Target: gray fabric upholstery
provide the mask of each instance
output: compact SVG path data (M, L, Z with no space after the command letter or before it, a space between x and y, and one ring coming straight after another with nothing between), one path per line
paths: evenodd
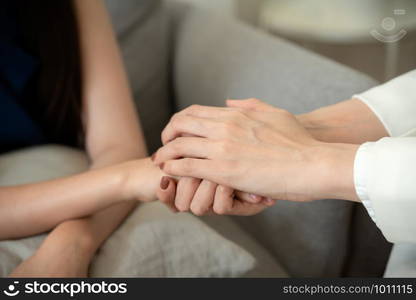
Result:
M351 97L352 93L363 91L376 84L373 80L353 70L296 46L284 40L272 36L244 25L235 20L231 20L193 9L181 20L175 40L176 47L174 78L177 108L181 109L195 102L208 105L224 105L224 98L239 99L255 97L289 110L294 113L300 113L322 106L331 104Z
M271 253L257 242L257 241L246 232L235 222L230 217L224 216L203 216L201 219L220 234L226 238L241 246L244 249L250 253L256 260L256 266L243 277L254 277L258 278L265 277L271 277L280 278L289 277L288 273L284 269L281 265Z
M256 97L295 113L299 113L347 99L353 94L367 89L376 84L373 80L346 67L309 52L286 41L273 37L232 20L214 16L205 12L190 9L185 15L175 13L176 19L173 23L176 27L175 38L174 81L177 109L181 109L191 104L215 105L222 106L226 98L243 98ZM358 206L344 201L323 200L310 203L293 203L281 201L274 207L257 216L234 218L242 227L265 246L286 269L291 276L313 277L351 275L350 270L363 276L381 276L383 265L387 259L389 245L384 241L373 222L365 223L369 239L362 235L355 239L349 238L359 233L354 224L360 221L353 217ZM375 255L380 257L368 263L364 267L360 267L361 262ZM381 249L380 254L372 252L374 247Z
M168 79L169 69L169 55L170 51L166 11L161 0L122 0L106 0L107 7L111 15L113 24L119 41L125 65L141 120L149 151L153 152L160 144L160 133L167 122L172 112L172 105L169 93L169 83Z

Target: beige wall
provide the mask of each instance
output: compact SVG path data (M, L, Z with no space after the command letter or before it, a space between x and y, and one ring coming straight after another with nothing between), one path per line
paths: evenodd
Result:
M257 23L258 11L260 4L263 0L168 0L171 1L178 1L191 3L196 4L202 7L207 8L221 14L236 15L242 19L254 25L258 24Z
M237 0L237 13L240 18L247 22L251 24L256 25L258 24L258 19L260 4L261 4L263 0Z
M214 11L223 14L235 14L236 12L236 7L235 3L239 0L168 0L171 1L175 1L192 3L200 6Z

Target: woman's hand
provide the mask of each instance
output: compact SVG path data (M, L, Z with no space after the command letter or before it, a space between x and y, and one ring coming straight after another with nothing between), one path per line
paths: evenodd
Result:
M232 188L275 199L302 201L326 198L357 200L353 183L353 161L358 146L343 144L327 144L316 140L303 128L294 115L286 111L278 109L254 99L243 101L228 101L229 108L221 108L193 106L175 115L163 132L162 137L164 145L156 154L154 161L159 164L165 173L175 176L187 176L206 179ZM200 137L180 137L184 135L197 135Z
M166 205L174 212L184 212L189 211L198 216L210 214L244 215L247 216L257 214L266 208L275 204L274 200L247 193L240 192L236 192L231 188L219 185L208 180L203 180L187 177L180 178L178 182L173 178L164 175L161 180L157 195L160 201Z
M161 177L165 174L151 162L150 158L131 161L117 165L113 167L116 172L121 175L120 196L126 201L135 200L143 202L147 202L156 200L156 190L158 189Z

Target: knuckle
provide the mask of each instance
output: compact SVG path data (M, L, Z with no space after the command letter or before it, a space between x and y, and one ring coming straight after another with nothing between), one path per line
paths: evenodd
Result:
M189 211L189 206L184 203L178 203L177 205L176 203L176 208L181 212L185 212Z
M231 124L234 131L238 126L239 123L247 121L247 117L249 116L249 111L246 110L241 108L238 108L232 112L232 118L231 118L233 122L231 122Z
M228 121L224 123L222 127L223 135L226 137L232 137L234 135L237 128L236 127L232 121Z
M214 206L214 208L213 209L215 213L219 215L223 215L227 214L228 210L226 206L222 205L217 205L219 206Z
M197 104L193 104L191 105L186 109L190 112L193 112L199 109L200 109L201 106Z
M250 101L257 104L260 103L262 103L260 102L262 101L257 98L250 98L249 101Z
M173 116L171 119L170 124L173 128L179 128L183 121L183 116L174 114L177 116Z
M180 117L180 113L176 112L178 113L175 113L172 115L170 119L170 123L172 123L177 119Z
M194 165L193 160L188 158L184 158L183 160L182 158L182 167L183 171L187 173L191 173L194 169Z
M234 107L233 110L233 112L241 113L244 114L247 110L247 109L239 107Z
M164 146L167 142L168 137L168 133L167 133L166 129L164 129L161 134L162 145L163 144Z
M221 194L223 194L227 192L227 188L226 187L222 185L218 185L217 188L217 192Z
M236 120L240 118L243 114L242 110L234 110L230 112L230 114L232 118L232 119Z
M207 209L199 205L196 205L192 206L191 204L191 209L192 213L196 215L197 216L202 216L206 214L207 210Z
M184 141L182 137L179 137L170 143L171 151L173 151L175 153L180 152L183 148L183 143Z

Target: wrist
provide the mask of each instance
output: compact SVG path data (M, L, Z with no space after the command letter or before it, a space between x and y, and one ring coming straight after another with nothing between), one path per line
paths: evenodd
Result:
M354 181L354 161L359 145L352 144L330 143L322 143L317 148L314 161L315 169L318 173L317 180L318 180L317 185L319 193L320 193L319 198L324 199L335 199L348 200L358 202L360 201L356 193Z
M351 99L336 104L321 108L305 114L296 117L299 121L315 139L325 142L356 144L361 144L367 141L375 141L383 137L388 136L386 129L379 119L365 103L357 99Z
M300 123L316 140L324 142L336 142L340 135L339 124L330 118L330 115L325 114L322 110L324 109L319 109L311 112L295 116Z
M150 158L145 158L140 160L128 162L120 166L119 170L122 179L119 189L120 194L123 200L129 201L133 200L145 202L156 200L156 191L163 173L159 168L154 165Z

